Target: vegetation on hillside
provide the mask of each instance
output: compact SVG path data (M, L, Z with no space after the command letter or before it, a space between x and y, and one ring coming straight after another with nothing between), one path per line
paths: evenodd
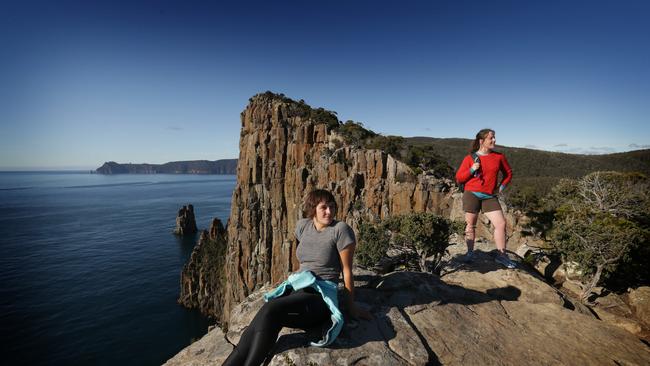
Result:
M623 153L600 155L583 155L544 151L524 148L497 146L497 151L504 153L513 169L514 179L504 193L504 198L509 206L526 211L539 209L540 202L562 178L572 178L576 179L595 171L606 171L639 172L650 176L650 150L642 150ZM434 153L443 158L455 171L468 153L472 139L448 138L413 137L406 139L407 143L414 146L427 146Z

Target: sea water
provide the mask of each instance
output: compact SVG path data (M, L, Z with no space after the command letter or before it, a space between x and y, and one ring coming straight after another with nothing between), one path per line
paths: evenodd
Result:
M194 310L188 310L177 304L181 270L189 257L198 237L178 238L172 234L177 212L182 205L193 203L198 229L207 229L212 219L217 216L225 224L229 214L231 195L236 182L236 176L210 175L102 175L79 172L0 172L0 296L3 360L4 365L159 365L205 333L210 321Z

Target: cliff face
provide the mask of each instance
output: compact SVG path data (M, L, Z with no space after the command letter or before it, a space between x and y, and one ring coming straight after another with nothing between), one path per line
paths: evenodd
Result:
M226 267L225 314L257 287L267 282L276 283L284 279L287 273L299 267L294 255L295 249L294 230L296 221L301 217L302 202L307 193L316 188L326 188L334 193L339 209L336 217L356 228L359 219L370 220L412 211L429 211L449 217L453 209L454 200L449 192L450 182L423 175L415 176L409 167L379 150L366 150L345 146L335 149L340 138L328 129L328 125L308 118L298 103L288 101L266 94L255 96L241 115L242 124L237 184L233 194L228 236L229 240Z
M223 266L227 243L226 238L226 232L220 220L215 218L212 223L209 231L203 231L197 244L194 248L190 258L181 273L181 290L178 302L189 308L197 308L203 313L218 319L222 316L220 304L223 300L224 287Z
M294 254L296 247L293 233L297 219L302 218L302 200L314 188L324 188L334 192L339 209L336 218L348 223L356 230L360 220L370 221L413 211L434 213L453 219L462 220L463 215L460 196L453 188L451 181L422 174L416 176L408 166L382 151L362 149L346 145L327 121L303 104L267 93L254 96L241 115L240 153L237 170L237 184L233 192L227 236L228 244L224 267L216 269L224 279L225 288L221 288L219 283L213 283L186 272L183 288L194 288L207 296L212 292L219 301L202 302L180 301L186 306L199 308L206 314L227 323L228 319L224 315L253 291L268 282L277 283L286 278L287 273L297 270L299 266ZM479 236L492 237L484 217L476 229ZM510 234L518 218L507 213ZM193 255L195 263L215 261L209 258L200 259L202 254ZM207 272L204 268L194 264L193 270ZM517 233L510 243L520 240ZM194 277L198 282L190 284Z

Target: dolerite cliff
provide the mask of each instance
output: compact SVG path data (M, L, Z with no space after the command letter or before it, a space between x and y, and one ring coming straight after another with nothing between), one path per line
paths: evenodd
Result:
M334 193L339 208L336 219L345 221L356 230L360 220L374 220L414 211L432 212L453 219L462 219L460 195L454 193L451 181L424 174L415 175L408 166L380 150L368 150L346 145L334 129L320 118L314 117L313 110L304 104L270 93L253 96L241 116L240 152L237 169L237 183L232 196L230 217L227 229L227 252L223 276L226 284L223 304L214 303L214 307L208 308L189 302L182 302L189 307L199 307L208 315L226 323L231 309L253 291L266 283L277 283L299 267L295 255L295 239L293 233L297 219L302 217L302 202L307 193L316 188L326 188ZM478 224L478 236L490 236L486 220ZM517 223L518 217L507 215L510 234ZM215 285L203 282L196 287L215 287ZM517 234L510 241L518 241Z
M241 115L240 155L238 160L237 183L233 194L228 237L228 251L225 270L226 288L224 308L225 314L257 288L268 282L277 283L284 279L288 272L298 269L298 264L293 254L295 250L294 229L297 220L302 217L302 202L307 193L316 188L325 188L334 193L339 209L336 217L356 228L359 219L370 220L413 211L429 211L449 217L454 202L448 191L450 183L425 175L415 176L409 167L379 150L367 150L346 146L335 148L340 137L328 129L328 125L311 118L301 104L268 93L254 96Z

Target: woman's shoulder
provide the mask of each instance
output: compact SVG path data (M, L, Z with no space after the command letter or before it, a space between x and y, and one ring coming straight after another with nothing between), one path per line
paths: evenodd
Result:
M347 229L351 227L344 221L342 221L334 220L331 226L339 230L343 229Z
M313 219L307 218L300 218L302 219L298 219L297 224L301 224L303 225L308 222L312 220Z
M296 223L295 232L296 238L300 239L301 236L307 226L312 220L308 218L301 218L303 219L299 219Z
M345 222L343 221L336 221L338 222L332 224L331 226L338 237L345 236L352 237L355 235L353 230L352 227Z

